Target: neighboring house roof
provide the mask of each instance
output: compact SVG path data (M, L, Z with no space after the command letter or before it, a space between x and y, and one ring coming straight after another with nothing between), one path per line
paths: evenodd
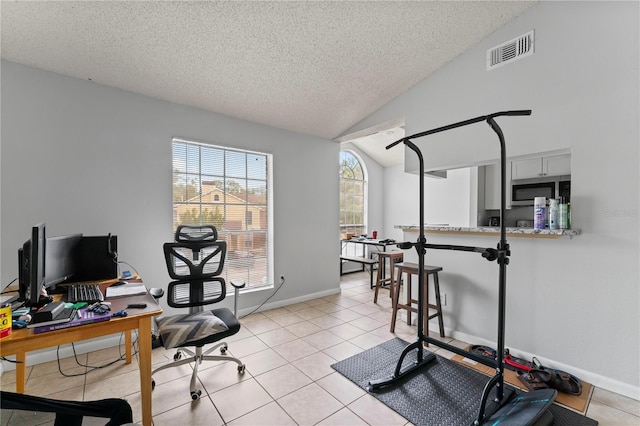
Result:
M209 202L213 203L214 202L213 196L216 194L224 196L231 197L238 201L240 203L247 203L251 205L256 208L263 208L260 206L255 206L255 204L261 204L262 198L264 196L253 194L246 194L243 196L226 192L216 186L209 184L208 185L203 181L203 187L211 187L212 189L203 193L201 198L209 198ZM198 202L199 195L194 197L190 198L187 202L193 201Z

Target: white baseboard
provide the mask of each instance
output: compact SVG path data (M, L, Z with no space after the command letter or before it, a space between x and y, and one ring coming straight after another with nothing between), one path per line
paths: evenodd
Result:
M535 356L544 366L565 371L597 387L640 401L640 387L626 383L572 366L555 360L549 359L508 346L509 352L513 355L525 359L531 359ZM485 345L496 349L497 343L453 330L445 329L446 335L455 339L480 345ZM430 330L438 332L437 327L432 328L430 324Z
M274 309L318 298L341 293L340 287L335 289L327 290L306 295L294 298L287 299L264 304L256 310L257 306L250 307L244 308L239 309L239 317L241 318L251 313L255 310L258 312Z

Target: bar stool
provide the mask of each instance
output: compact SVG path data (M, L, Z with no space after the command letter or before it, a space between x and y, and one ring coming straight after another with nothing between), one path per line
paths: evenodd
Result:
M387 289L390 291L389 296L393 298L393 290L395 281L394 276L394 265L403 261L403 251L398 251L382 252L377 252L379 260L374 295L374 303L377 303L378 294L379 288ZM389 262L390 277L388 279L383 275L385 271L385 262L388 258Z
M405 309L407 312L407 324L411 326L411 312L417 312L417 307L413 307L412 303L418 303L418 300L411 298L411 275L418 275L418 264L410 262L403 262L395 265L398 270L397 277L397 282L393 289L392 310L392 317L390 330L392 334L395 329L395 325L398 309ZM428 335L428 320L438 317L440 336L445 338L438 276L438 272L443 270L443 267L424 265L424 293L423 323L424 333ZM407 273L406 286L406 304L399 303L401 282L403 273ZM436 304L430 304L428 294L429 275L433 275L434 288L436 297ZM436 313L429 315L429 308L434 309Z

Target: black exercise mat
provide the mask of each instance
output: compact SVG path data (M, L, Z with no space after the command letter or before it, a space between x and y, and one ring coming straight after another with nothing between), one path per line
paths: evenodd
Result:
M398 413L415 425L470 425L477 417L483 388L490 378L483 374L436 355L436 360L421 369L389 386L369 393ZM332 365L334 369L365 390L369 380L382 379L393 375L401 352L408 344L405 340L396 338ZM570 426L587 426L598 425L596 421L554 404L549 408L555 419L555 425ZM403 365L409 365L415 361L417 348L404 357Z

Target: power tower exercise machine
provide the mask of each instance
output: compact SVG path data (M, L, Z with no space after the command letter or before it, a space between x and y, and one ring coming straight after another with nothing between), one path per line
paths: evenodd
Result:
M455 123L405 137L388 145L386 150L402 143L417 154L419 162L420 179L419 192L419 236L417 242L404 242L397 245L402 250L415 248L419 258L418 271L424 270L426 249L476 252L489 261L497 261L499 268L498 295L498 308L497 353L495 359L481 356L430 337L425 332L422 320L425 307L423 302L424 298L424 274L419 274L417 320L417 341L406 346L400 356L394 374L389 377L369 382L368 391L374 391L392 384L434 361L437 357L432 353L424 354L423 343L427 342L473 360L481 364L494 368L495 374L486 384L482 393L477 417L471 424L480 425L487 423L506 425L546 425L553 424L553 416L547 409L553 402L557 393L555 389L546 389L520 394L504 387L505 319L506 295L506 268L509 262L510 251L506 236L505 218L506 200L506 151L504 134L494 118L505 116L527 116L531 114L531 109L498 112ZM421 151L411 140L477 123L482 121L486 122L498 136L500 148L501 190L500 217L500 239L496 248L489 248L457 245L427 244L424 227L424 159ZM403 360L411 351L416 351L416 361L402 368ZM495 388L495 397L489 402L490 394Z

